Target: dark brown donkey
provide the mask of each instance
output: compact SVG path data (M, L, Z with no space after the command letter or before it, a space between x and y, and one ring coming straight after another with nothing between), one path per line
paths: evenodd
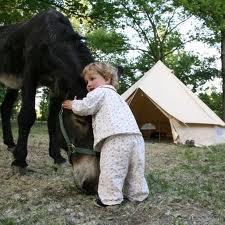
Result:
M14 160L11 165L18 168L26 168L27 164L26 160L27 154L27 142L30 130L36 119L35 102L36 89L40 86L46 86L50 89L51 95L50 99L48 121L49 143L49 154L54 160L54 162L59 164L66 161L61 155L60 150L61 143L57 135L58 130L57 126L58 120L58 114L60 110L62 101L66 98L73 99L75 95L80 100L86 95L86 89L84 81L81 76L81 72L86 65L94 60L82 37L74 31L68 19L62 14L53 9L35 15L30 21L4 26L0 26L0 82L4 84L8 89L1 107L1 111L3 134L4 143L9 149L13 149ZM17 142L15 145L12 133L10 121L13 104L16 100L19 89L22 94L22 102L21 109L18 116L18 137ZM90 127L91 122L84 118L81 120L87 122L78 122L79 132L83 130L85 123ZM76 133L77 126L74 125L72 133ZM85 184L84 180L81 185Z

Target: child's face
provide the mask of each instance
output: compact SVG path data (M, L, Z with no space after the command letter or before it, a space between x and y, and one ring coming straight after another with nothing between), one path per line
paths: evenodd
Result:
M110 80L107 80L104 78L98 73L94 71L91 71L86 74L85 74L84 78L87 84L87 88L88 92L92 91L93 90L99 86L107 84L110 84Z

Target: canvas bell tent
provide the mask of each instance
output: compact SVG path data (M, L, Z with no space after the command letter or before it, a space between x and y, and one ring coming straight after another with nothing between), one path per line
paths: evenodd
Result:
M160 61L158 61L145 75L126 91L121 95L128 103L132 111L145 138L157 137L161 140L165 139L170 140L176 143L184 144L191 143L197 146L205 146L225 143L225 123L205 104L180 81L173 73L173 72Z

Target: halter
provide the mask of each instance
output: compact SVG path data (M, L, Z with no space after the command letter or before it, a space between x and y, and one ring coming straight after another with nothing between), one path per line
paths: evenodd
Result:
M68 136L64 126L63 119L63 107L62 107L59 113L59 120L60 128L67 145L68 151L68 156L70 160L71 155L74 154L79 153L77 154L82 154L95 156L99 156L99 153L94 151L93 149L83 148L79 147L75 147L74 144L70 141L69 136Z

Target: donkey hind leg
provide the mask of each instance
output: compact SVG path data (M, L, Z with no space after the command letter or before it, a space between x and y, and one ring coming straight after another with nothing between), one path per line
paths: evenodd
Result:
M48 123L49 141L49 155L54 159L54 163L57 164L61 164L67 161L66 160L64 157L62 157L60 150L60 144L58 139L58 135L57 135L59 131L57 130L59 129L58 122L58 115L61 108L61 103L63 102L59 99L51 96L49 106Z
M18 90L12 89L8 89L4 98L3 102L1 106L1 114L2 122L3 140L4 144L8 146L8 150L11 151L13 151L15 147L15 143L14 142L12 132L10 119L11 119L12 112L13 106L18 96Z
M29 108L26 107L26 110L22 105L22 107L18 116L18 126L19 130L18 135L18 139L16 147L13 153L14 157L15 160L12 162L12 166L17 166L23 168L27 167L28 164L26 163L27 151L27 144L28 138L30 131L31 126L33 125L36 117L36 113L34 108L33 110L33 107Z
M17 143L15 149L13 153L14 157L14 161L12 162L12 166L23 168L27 167L26 159L27 155L27 144L28 138L30 131L30 129L34 123L36 118L35 104L36 86L35 76L30 76L34 74L34 71L33 73L28 70L24 79L24 85L22 89L22 104L18 117L18 138Z

